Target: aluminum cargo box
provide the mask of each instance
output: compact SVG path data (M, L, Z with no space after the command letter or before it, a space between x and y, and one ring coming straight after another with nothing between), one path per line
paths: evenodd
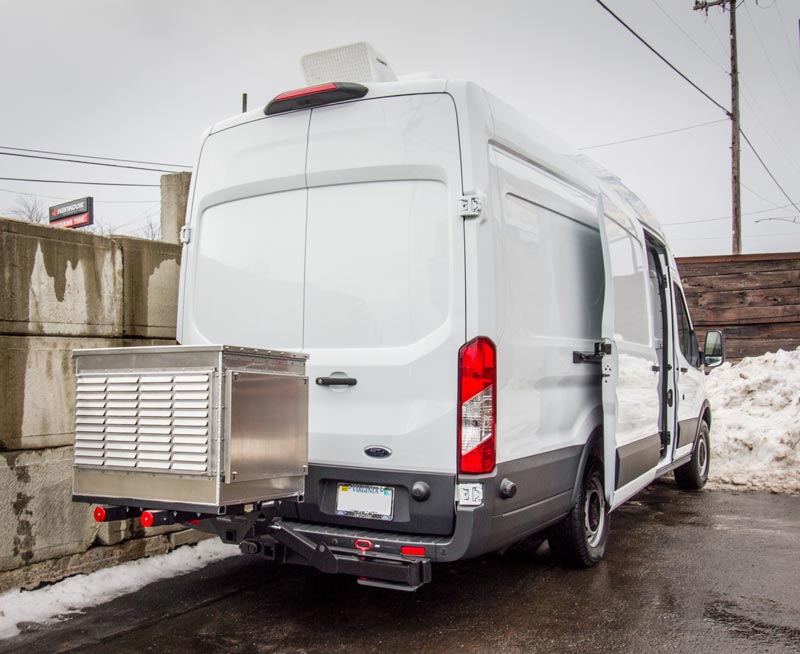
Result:
M307 466L307 423L308 381L305 372L306 355L226 346L209 345L91 349L75 351L77 378L73 491L74 500L159 509L171 509L223 514L231 508L259 501L302 497Z

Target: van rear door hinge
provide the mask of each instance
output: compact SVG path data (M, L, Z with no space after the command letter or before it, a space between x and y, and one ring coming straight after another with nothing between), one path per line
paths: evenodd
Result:
M191 227L187 225L183 225L180 230L179 237L181 244L185 244L189 243L191 236Z
M459 204L459 216L466 218L478 217L482 210L482 202L479 196L474 194L472 195L465 195L460 197Z
M596 342L594 345L594 352L587 352L573 351L573 363L601 363L603 356L611 353L611 344L606 342Z

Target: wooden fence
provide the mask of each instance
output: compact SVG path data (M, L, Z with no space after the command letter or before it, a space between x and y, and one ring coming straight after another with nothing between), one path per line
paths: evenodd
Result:
M690 257L676 259L690 311L701 345L707 330L716 329L724 332L727 357L731 360L800 347L800 253L781 253L728 256Z

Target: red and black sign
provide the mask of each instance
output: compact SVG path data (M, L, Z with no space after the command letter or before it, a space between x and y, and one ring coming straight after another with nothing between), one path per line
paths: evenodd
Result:
M91 225L93 224L93 197L86 197L80 199L67 202L53 206L49 208L49 220L51 225L69 228L76 228Z

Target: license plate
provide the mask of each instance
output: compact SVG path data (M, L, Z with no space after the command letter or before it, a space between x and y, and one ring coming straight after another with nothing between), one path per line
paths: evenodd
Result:
M336 515L391 521L393 516L393 508L394 488L372 485L339 483L337 490Z

